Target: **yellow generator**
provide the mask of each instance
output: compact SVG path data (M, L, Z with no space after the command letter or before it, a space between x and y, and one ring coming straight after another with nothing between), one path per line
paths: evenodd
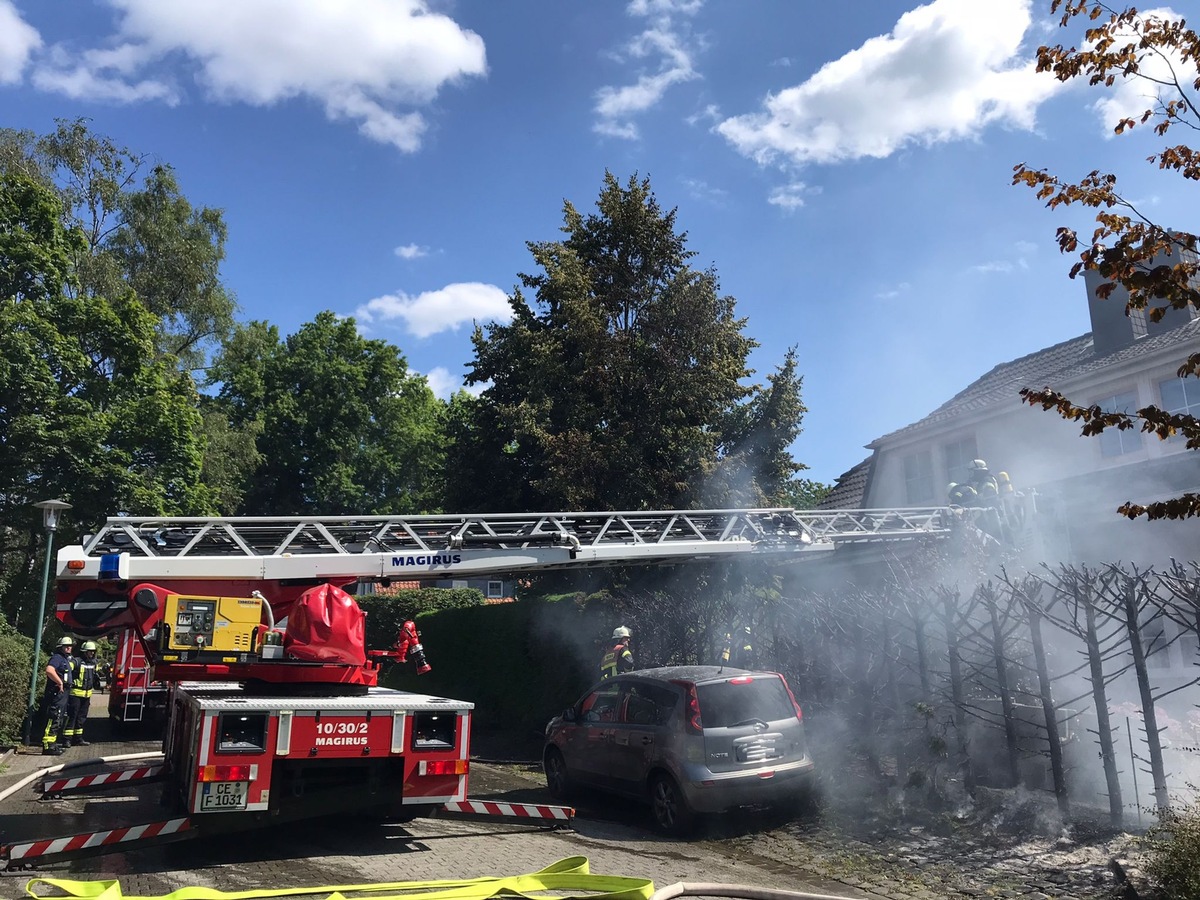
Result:
M199 661L246 662L256 651L258 630L263 618L263 600L256 598L198 596L169 593L166 597L163 619L164 628L160 643L160 658L165 662L195 662Z

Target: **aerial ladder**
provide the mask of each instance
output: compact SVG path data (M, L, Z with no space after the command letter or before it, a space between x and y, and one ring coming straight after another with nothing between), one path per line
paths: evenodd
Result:
M163 762L137 770L163 783L162 798L170 818L90 832L0 844L0 863L12 867L143 844L337 813L405 819L443 809L471 809L467 791L472 703L379 687L380 660L390 653L365 648L363 614L346 589L356 582L421 581L620 565L663 565L737 559L792 562L830 552L840 544L942 537L950 527L941 508L825 512L767 509L398 516L190 517L112 517L94 534L58 551L56 614L67 630L89 637L131 628L140 638L156 679L171 684ZM129 782L122 774L44 781L46 794ZM509 812L519 817L569 821L572 810L560 807L524 806Z

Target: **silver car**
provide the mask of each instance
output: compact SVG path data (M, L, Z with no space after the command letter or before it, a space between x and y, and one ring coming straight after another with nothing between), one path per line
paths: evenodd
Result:
M717 813L741 806L798 804L810 795L814 763L807 751L801 710L782 675L713 666L688 666L638 670L599 682L574 705L547 723L543 765L551 795L565 801L577 785L650 802L657 827L668 833L687 834L699 813Z

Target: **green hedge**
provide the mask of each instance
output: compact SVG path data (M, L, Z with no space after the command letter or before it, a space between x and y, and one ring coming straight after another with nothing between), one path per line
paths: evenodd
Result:
M483 605L483 593L476 589L426 588L400 591L390 594L375 594L356 597L357 603L366 614L366 645L373 649L386 649L394 643L403 622L433 611L479 606Z
M431 673L418 677L410 666L394 666L384 670L384 683L391 687L471 701L476 705L474 720L478 726L500 728L530 736L541 733L548 719L573 702L596 679L598 635L606 637L599 613L581 611L570 596L554 601L529 600L513 603L444 610L423 615L417 620Z
M17 632L6 622L0 619L0 746L13 746L19 743L21 727L26 710L32 662L31 656L33 641L28 637ZM42 683L39 679L37 699L39 701ZM42 658L39 670L45 668L45 659Z

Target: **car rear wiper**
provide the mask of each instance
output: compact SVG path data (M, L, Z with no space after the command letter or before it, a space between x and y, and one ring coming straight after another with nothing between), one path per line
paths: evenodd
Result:
M751 725L765 729L769 727L769 723L759 718L750 718L736 723L729 727L741 727Z

